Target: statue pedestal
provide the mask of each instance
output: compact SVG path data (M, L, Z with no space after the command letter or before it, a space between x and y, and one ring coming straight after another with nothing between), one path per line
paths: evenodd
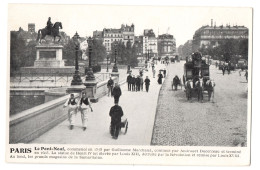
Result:
M37 45L36 48L36 60L34 63L34 67L52 67L50 68L57 67L64 67L64 60L62 60L62 52L63 46L61 45L55 44L47 45L49 44L46 44L42 45Z
M84 84L86 89L85 90L85 91L87 95L87 97L89 97L91 102L95 103L98 102L98 98L96 97L97 85L97 81L95 80L88 80L83 83Z
M83 85L75 85L68 87L66 91L66 92L70 94L73 93L81 93L82 92L87 88Z

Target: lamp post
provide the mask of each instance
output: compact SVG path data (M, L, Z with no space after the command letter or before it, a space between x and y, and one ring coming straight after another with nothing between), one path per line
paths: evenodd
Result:
M108 65L109 56L107 56L107 71L105 72L109 72Z
M73 75L73 79L71 83L71 85L82 85L83 83L79 74L78 58L78 54L80 42L79 39L80 38L77 32L76 32L74 36L73 37L73 41L75 45L75 74Z
M91 61L91 57L93 45L93 40L90 36L87 40L88 44L89 59L89 66L88 70L86 74L86 81L91 80L95 80L95 79L92 68Z
M117 61L117 52L118 48L117 50L118 46L117 42L115 42L114 47L115 52L114 50L115 54L115 63L113 67L112 72L118 72Z

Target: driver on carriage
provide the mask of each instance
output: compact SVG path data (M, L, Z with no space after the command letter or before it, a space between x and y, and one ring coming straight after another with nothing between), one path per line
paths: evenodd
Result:
M51 21L51 17L49 17L47 23L47 27L46 27L48 31L49 35L51 32L51 30L53 26L53 23Z

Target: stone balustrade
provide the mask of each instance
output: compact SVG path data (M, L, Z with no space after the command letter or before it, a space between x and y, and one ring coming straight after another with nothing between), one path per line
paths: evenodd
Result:
M57 91L51 91L51 90L45 93L49 98L46 103L37 106L27 110L21 112L14 115L10 117L9 128L9 143L27 143L36 138L40 136L44 133L51 129L55 126L63 121L67 118L67 109L63 109L63 105L70 95L67 95L60 97L60 92L56 95ZM97 90L94 98L100 98L106 95L108 91L107 86L107 80L97 83ZM118 83L118 77L112 77L115 83ZM59 97L60 98L53 99L49 99L55 97ZM79 97L79 93L74 96Z

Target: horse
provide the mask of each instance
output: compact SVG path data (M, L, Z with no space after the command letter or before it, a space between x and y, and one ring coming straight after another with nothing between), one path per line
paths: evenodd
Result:
M187 100L191 100L192 96L193 83L192 80L189 80L185 82L186 95L187 99Z
M62 23L60 22L56 22L51 29L51 30L50 32L47 28L39 29L38 32L37 41L41 40L40 41L40 44L42 39L45 39L46 34L47 35L52 36L54 37L54 41L55 43L55 38L58 37L59 37L58 43L60 41L61 37L59 34L59 28L63 29L62 28Z
M206 81L207 90L208 92L208 100L209 102L212 97L212 101L214 104L214 95L215 91L214 88L216 85L216 84L213 79L210 79Z
M195 85L197 89L198 101L204 102L203 101L203 95L204 87L204 83L202 78L199 79L199 80L195 82Z

